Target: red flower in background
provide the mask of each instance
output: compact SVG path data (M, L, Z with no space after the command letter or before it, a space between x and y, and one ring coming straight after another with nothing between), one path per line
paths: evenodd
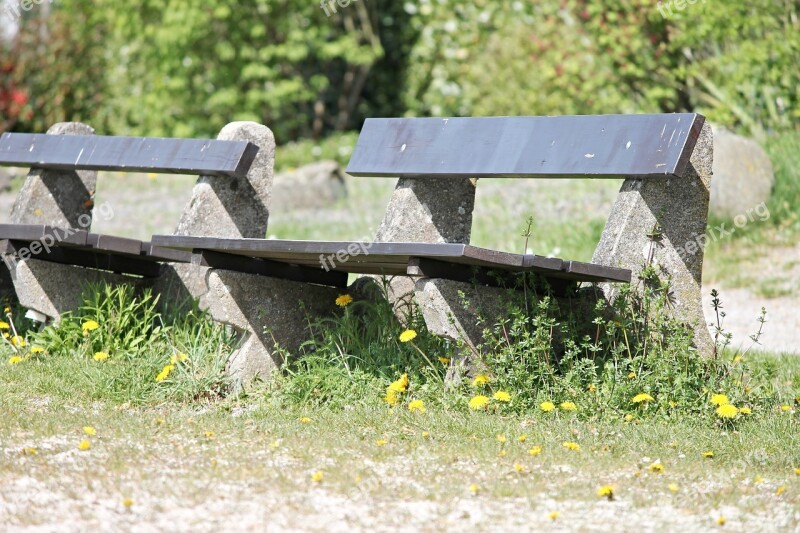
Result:
M0 83L0 131L10 128L14 124L26 105L29 101L29 97L26 91L16 87L11 76L14 70L14 63L5 63L0 66L0 72L4 74L3 79Z

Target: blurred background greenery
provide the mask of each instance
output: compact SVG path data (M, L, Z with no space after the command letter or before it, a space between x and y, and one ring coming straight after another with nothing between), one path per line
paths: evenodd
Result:
M796 0L668 0L547 0L535 1L482 0L354 0L327 17L318 0L140 0L58 0L23 11L18 30L0 46L0 130L42 131L55 122L72 119L87 122L106 135L214 136L228 121L253 120L271 126L280 144L301 139L319 139L358 128L366 116L514 115L698 111L713 121L758 138L797 128L800 111L800 3Z

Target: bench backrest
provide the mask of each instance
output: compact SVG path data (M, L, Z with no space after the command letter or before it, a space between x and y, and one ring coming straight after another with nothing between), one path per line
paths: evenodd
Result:
M703 116L695 113L676 114L604 115L540 117L409 118L366 119L347 170L352 176L377 177L480 177L559 178L681 177L685 175L690 157L705 120Z
M0 138L0 166L28 167L61 170L93 170L221 176L244 178L258 153L258 146L244 141L94 136L50 135L39 134L5 133Z

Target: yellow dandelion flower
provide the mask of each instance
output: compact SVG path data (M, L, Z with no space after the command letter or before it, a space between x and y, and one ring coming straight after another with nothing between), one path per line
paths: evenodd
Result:
M490 404L490 400L487 396L479 395L472 398L469 402L469 408L473 410L478 410L484 408Z
M636 377L636 373L634 371L630 371L632 372L629 372L628 377L630 379L634 379Z
M0 330L9 330L10 328L10 324L4 321L0 321Z
M12 356L8 361L9 366L10 365L16 365L21 363L25 360L22 357L18 356Z
M719 406L724 405L729 403L729 399L726 395L722 394L714 394L710 399L711 404Z
M3 338L7 339L11 337L10 336L9 333L5 332L3 334Z
M122 500L122 505L127 509L131 508L133 506L134 502L134 500L130 498L126 498Z
M45 350L43 347L37 346L33 346L32 348L31 346L30 353L33 354L40 354L45 352Z
M508 392L504 391L500 390L502 391L498 391L493 394L493 399L502 402L510 402L511 398L510 394Z
M776 490L775 495L781 496L780 495L782 494L786 491L787 487L786 485L780 485Z
M90 449L91 447L91 443L87 440L82 440L78 445L78 449L81 451L86 451Z
M166 365L156 377L155 380L158 382L162 382L166 380L174 369L175 369L175 365Z
M447 366L450 364L451 360L450 358L440 357L438 359L440 363L446 366Z
M649 466L649 470L652 472L657 473L663 473L665 469L663 464L660 462L654 462Z
M791 411L791 406L787 404L784 404L780 406L781 411L783 412L787 412Z
M427 431L423 431L422 433L422 437L424 438L428 438L430 437L430 433Z
M18 347L25 347L27 344L24 338L18 335L16 335L10 338L10 340L11 344Z
M311 422L313 420L309 417L305 416L299 419L299 422L303 424L307 424Z
M501 434L498 434L496 437L497 442L504 444L507 442L506 436Z
M748 415L752 414L752 412L751 408L745 406L739 409L740 414L744 415Z
M528 450L528 454L532 456L538 456L542 451L542 447L537 445L538 446L534 446Z
M591 383L588 387L588 391L591 393L595 393L597 389L596 385L592 384Z
M570 401L565 401L567 402L562 402L559 406L562 410L569 411L574 411L578 410L576 404Z
M609 501L613 500L614 490L612 486L607 485L600 487L597 491L597 495L600 497L606 497Z
M626 422L630 422L634 420L635 416L631 414L627 414L624 418Z
M551 520L555 520L560 517L560 512L554 511L548 514L548 518Z
M735 418L738 414L740 410L731 404L724 404L717 407L716 412L717 416L721 418L730 419Z
M514 466L515 469L517 473L523 473L524 471L524 466L518 463L517 462Z
M387 443L387 441L383 439L379 439L375 441L375 444L379 447L385 446Z
M104 352L96 352L93 357L95 361L100 362L101 362L105 361L110 357L108 353Z
M713 458L714 456L714 452L712 451L707 451L703 453L703 456L706 458Z
M566 441L562 443L563 447L571 451L580 451L580 446L578 443Z
M754 484L758 485L764 482L766 480L761 476L756 476L753 481L754 483Z
M84 428L83 426L83 431L86 435L91 436L95 436L97 432L95 428L91 426L85 426Z
M96 321L92 320L88 320L88 321L83 322L82 327L84 334L87 334L92 331L99 329L100 326Z
M723 526L726 522L727 521L725 517L721 516L717 518L716 523L721 526Z
M654 398L650 395L646 393L640 393L631 398L631 402L636 404L645 403L649 402L654 401Z
M213 439L215 437L215 433L212 431L206 431L204 434L205 437L209 439Z
M476 388L484 385L488 383L490 380L489 376L488 376L484 374L480 374L476 376L472 382L472 386Z
M477 484L473 484L469 486L469 491L476 495L479 493L480 489L478 485Z
M340 307L345 307L349 305L349 304L353 302L353 297L348 294L345 294L338 296L335 301L335 304Z
M408 374L404 373L395 381L390 384L389 389L390 390L397 393L404 392L407 390L409 383Z
M27 447L22 450L22 454L25 455L29 456L33 456L38 454L38 450L35 448L31 447Z
M518 440L518 442L523 443L527 440L527 435L525 434L521 434L523 435L519 435Z
M499 451L497 455L499 457L505 457L507 455L507 451L504 449L500 451Z
M399 336L400 342L405 343L412 341L417 337L416 331L409 329L404 330Z
M318 483L322 482L324 477L324 475L322 471L317 471L312 474L311 478L313 482Z
M549 412L553 411L555 408L554 402L546 401L540 404L540 409L544 412Z
M677 493L679 491L679 487L677 484L673 483L672 483L668 485L668 490L673 493Z
M384 396L384 401L391 406L393 406L397 404L399 400L398 397L397 392L393 391L390 387L386 393L385 398Z
M9 314L12 312L11 308L8 306L7 305L4 309L4 313Z
M794 469L794 473L799 476L800 476L800 467L795 467Z
M426 412L423 400L416 399L408 403L408 410L412 412L418 412L422 413Z

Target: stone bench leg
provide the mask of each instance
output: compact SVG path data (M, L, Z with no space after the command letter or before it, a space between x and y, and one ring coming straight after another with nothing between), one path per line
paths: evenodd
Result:
M679 317L694 330L694 345L704 355L713 355L713 344L706 325L702 305L701 285L713 158L713 137L710 125L705 123L691 157L687 175L681 178L647 179L627 179L623 184L593 257L594 263L631 269L633 273L633 283L641 293L644 289L643 283L637 281L644 265L650 262L656 267L661 278L670 281L670 293L674 316ZM619 290L618 284L603 284L603 290L610 301L614 300ZM649 236L658 224L661 236L655 239Z
M239 390L256 378L266 379L284 361L279 349L296 354L302 343L309 340L308 320L334 315L337 311L335 300L343 291L339 289L225 270L212 269L207 272L208 296L208 310L215 321L232 326L235 330L243 335L241 347L233 353L228 363L227 372L233 382L233 390Z

